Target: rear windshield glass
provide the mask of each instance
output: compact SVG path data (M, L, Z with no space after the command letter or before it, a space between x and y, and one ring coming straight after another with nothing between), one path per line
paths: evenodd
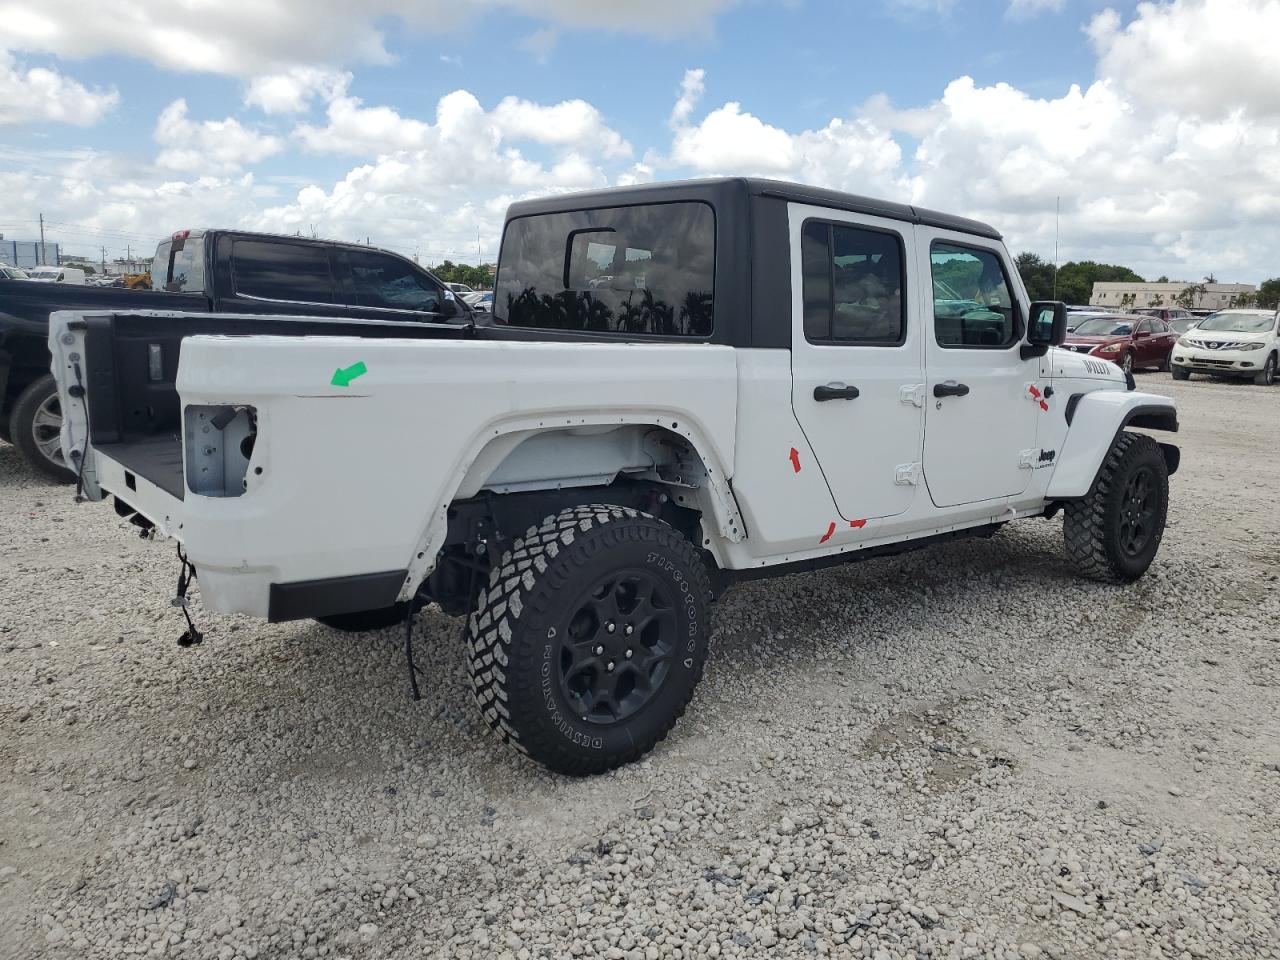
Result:
M157 248L151 271L151 289L173 292L200 293L204 291L203 237L188 237L179 241L163 241ZM180 249L174 250L176 244Z
M495 319L513 326L632 334L707 337L713 330L715 223L712 207L702 202L679 202L538 215L512 220L506 227L494 299Z

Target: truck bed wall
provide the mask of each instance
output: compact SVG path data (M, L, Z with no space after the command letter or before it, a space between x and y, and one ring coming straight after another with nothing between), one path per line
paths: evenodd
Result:
M414 339L460 339L467 335L463 327L432 324L343 321L273 316L184 315L140 313L91 315L85 318L87 367L85 373L93 443L99 447L180 430L180 404L175 384L184 338L196 335L248 336L252 335L331 336ZM159 378L152 378L152 349L159 350Z

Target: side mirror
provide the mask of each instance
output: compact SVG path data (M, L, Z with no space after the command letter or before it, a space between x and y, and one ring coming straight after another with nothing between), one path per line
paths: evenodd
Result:
M1067 311L1065 303L1058 301L1036 301L1031 304L1029 313L1030 321L1028 325L1027 342L1020 350L1023 360L1046 355L1049 347L1061 345L1065 339L1067 331Z

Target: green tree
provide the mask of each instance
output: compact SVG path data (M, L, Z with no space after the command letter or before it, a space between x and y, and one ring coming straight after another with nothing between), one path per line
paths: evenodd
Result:
M1016 258L1016 264L1023 283L1031 300L1048 300L1053 298L1054 286L1054 266L1044 261L1039 255L1029 252L1022 252Z
M1156 279L1155 283L1168 283L1169 281L1167 275L1162 275Z
M1280 277L1266 280L1262 282L1256 295L1256 302L1258 307L1269 309L1280 307Z
M1092 296L1093 284L1097 282L1118 282L1139 283L1144 282L1143 278L1129 268L1121 265L1105 264L1092 261L1064 263L1057 273L1057 299L1070 303L1087 304Z

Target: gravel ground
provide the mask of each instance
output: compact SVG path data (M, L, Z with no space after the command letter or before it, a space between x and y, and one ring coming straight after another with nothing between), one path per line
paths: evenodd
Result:
M597 780L564 780L520 760L485 733L466 686L459 623L430 608L422 614L417 657L427 668L421 704L410 702L397 633L342 635L308 622L274 625L196 614L207 641L191 651L175 647L182 617L167 603L178 571L171 546L139 540L108 506L73 505L68 489L42 484L0 443L0 957L520 957L1249 957L1280 956L1280 390L1146 374L1140 386L1176 395L1182 407L1183 470L1173 479L1170 528L1154 568L1139 584L1119 589L1075 580L1062 557L1060 522L1014 523L995 538L737 589L718 606L707 677L675 734L646 761Z

